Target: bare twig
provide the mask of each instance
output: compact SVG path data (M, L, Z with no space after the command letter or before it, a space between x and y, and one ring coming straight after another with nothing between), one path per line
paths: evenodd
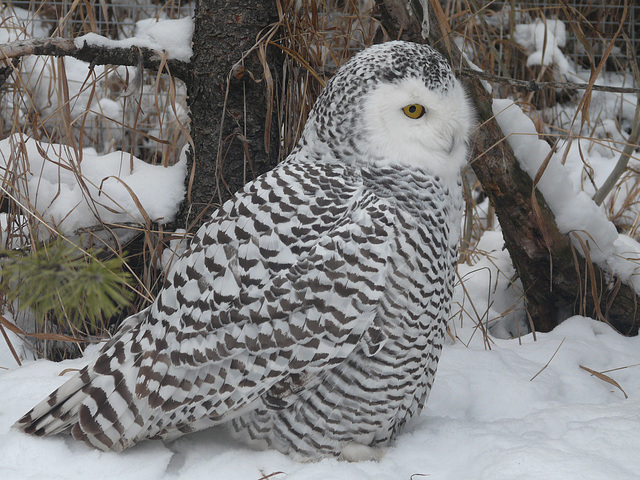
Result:
M16 334L32 338L68 342L83 342L88 343L94 341L89 338L83 339L71 337L66 335L51 333L27 333L1 315L0 316L0 326L7 329Z
M627 140L627 142L614 168L603 184L594 195L593 200L597 205L601 205L606 197L613 189L619 179L627 168L631 156L634 151L640 142L640 89L637 93L637 100L632 131ZM637 62L632 62L634 69L634 75L636 83L640 83L640 71Z
M0 322L0 331L11 353L19 366L22 366L20 359L4 329L2 322Z
M537 82L533 80L524 80L509 78L466 68L462 68L457 71L460 75L468 77L477 77L489 81L510 85L518 88L522 88L534 92L549 88L571 90L587 90L590 86L592 90L616 93L625 93L640 94L640 88L626 87L618 87L593 84L568 82Z
M593 197L594 202L598 205L601 205L606 197L615 186L620 177L626 169L631 156L640 142L640 94L639 100L636 106L634 124L624 149L620 156L616 165L606 180Z
M553 354L546 364L529 380L532 381L549 366L549 365L558 352L564 342L566 338L566 337L562 339L562 340Z
M5 83L7 79L13 72L17 67L19 63L19 58L13 58L11 64L0 68L0 86L1 86Z
M30 55L59 56L70 56L90 63L94 65L119 65L134 66L139 64L141 56L145 68L157 70L166 63L173 75L183 80L188 79L189 63L177 60L163 61L159 53L149 48L133 46L129 48L114 47L90 44L85 41L80 48L73 39L55 37L51 38L22 40L6 44L0 46L0 61L5 61Z

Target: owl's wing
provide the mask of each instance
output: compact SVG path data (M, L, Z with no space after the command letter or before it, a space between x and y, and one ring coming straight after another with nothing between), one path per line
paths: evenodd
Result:
M210 225L195 248L176 269L173 281L180 283L174 288L165 288L150 313L156 324L168 322L169 327L153 334L161 341L145 342L145 334L140 334L141 353L136 365L140 368L135 392L138 397L147 398L151 407L171 411L199 396L212 400L205 416L220 418L249 404L285 376L302 372L311 373L341 362L365 338L365 344L380 338L373 324L379 300L384 291L392 243L389 237L393 226L391 206L352 182L348 198L339 203L335 189L314 189L311 197L297 191L297 198L307 200L293 211L283 213L283 207L291 206L293 192L263 204L248 196L240 198L235 205L238 215ZM265 190L274 191L273 185L265 185ZM371 336L364 334L373 327Z
M97 361L68 382L20 420L21 428L40 435L72 428L73 435L101 449L121 450L145 437L170 436L176 431L196 430L232 418L288 375L300 373L311 374L342 362L358 345L373 353L385 339L374 323L378 302L384 291L392 248L393 214L391 205L365 190L360 182L339 171L301 171L301 166L289 165L260 178L222 208L214 220L200 230L194 244L174 266L161 293L151 308L128 321L118 336L106 345ZM317 177L306 183L304 175Z

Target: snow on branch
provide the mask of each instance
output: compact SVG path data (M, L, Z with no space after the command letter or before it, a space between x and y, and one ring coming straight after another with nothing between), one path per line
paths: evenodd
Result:
M639 271L640 245L628 236L618 233L613 223L607 218L606 214L585 192L573 187L567 168L562 162L562 153L552 152L550 146L543 140L539 139L534 123L512 100L493 99L493 110L496 119L521 166L532 178L540 177L537 186L555 215L559 230L564 234L569 234L575 248L586 256L587 252L592 260L606 271L610 272L632 287L640 295L640 282ZM589 252L584 251L585 244L590 246ZM545 173L540 172L541 167Z
M5 61L30 55L59 56L68 56L88 62L92 65L112 65L135 66L142 62L143 67L154 70L158 70L166 64L173 75L184 80L187 76L189 63L181 60L164 60L159 52L149 48L132 45L126 48L95 43L89 43L85 40L80 47L78 40L56 37L57 38L34 39L22 40L0 46L0 61Z
M166 66L173 75L183 80L188 79L189 69L189 61L192 53L191 46L191 38L193 30L193 23L191 17L178 20L149 21L135 37L122 40L114 40L92 33L73 39L57 37L51 38L37 38L17 41L0 46L0 61L6 61L30 55L69 56L88 62L92 65L101 65L105 64L131 66L142 64L144 68L159 70Z

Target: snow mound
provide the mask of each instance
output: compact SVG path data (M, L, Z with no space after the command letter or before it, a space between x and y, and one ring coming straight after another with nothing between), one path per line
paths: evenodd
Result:
M79 159L75 150L65 145L42 143L30 138L15 134L0 142L0 170L13 171L19 180L13 183L21 197L28 200L29 204L46 223L65 233L74 233L78 228L94 226L100 222L110 223L145 222L146 218L159 223L166 223L173 218L185 193L184 180L186 172L186 162L184 150L180 162L170 167L150 165L127 153L118 151L98 156L93 149L85 149Z

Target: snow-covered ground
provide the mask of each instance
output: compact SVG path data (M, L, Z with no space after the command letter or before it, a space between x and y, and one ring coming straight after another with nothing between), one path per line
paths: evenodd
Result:
M346 463L331 459L302 465L275 451L256 452L232 440L222 428L189 435L170 443L148 440L121 454L98 452L64 435L48 438L31 437L10 427L23 414L61 384L95 355L97 346L89 347L84 358L57 363L33 359L19 337L7 331L12 344L23 359L20 367L0 335L0 480L31 478L66 479L91 478L127 480L162 479L344 479L473 479L502 480L640 479L640 337L624 338L602 323L583 317L571 317L549 334L526 334L517 284L510 284L514 274L499 231L486 231L477 247L484 253L458 269L464 283L455 288L455 310L434 387L424 413L409 426L379 462ZM616 162L619 148L609 140L623 141L622 133L605 128L609 123L628 123L634 111L620 96L602 94L595 98L606 114L602 124L602 136L597 142L582 138L560 145L540 186L559 219L560 228L567 232L580 229L597 243L598 252L592 258L615 271L640 289L634 258L639 257L640 245L629 237L621 236L591 200L590 184L584 182L586 165L599 185ZM168 168L138 165L131 171L128 157L122 166L116 153L105 157L86 155L81 171L98 186L106 176L120 175L153 216L168 218L171 208L155 214L154 194L166 197L169 190L180 200L184 164ZM530 121L509 100L495 104L495 111L525 169L535 176L540 163L549 155L549 146L538 139ZM580 75L562 54L566 33L564 25L554 21L546 44L538 37L546 31L537 23L520 27L517 38L531 49L530 64L559 65L561 75ZM64 220L74 227L95 220L74 192L71 175L63 192L43 200L53 224L62 220L51 213L55 206L76 205L74 217ZM140 174L152 185L152 176L165 175L168 187L151 191L134 185ZM106 192L119 206L131 200L131 193L112 178L114 190ZM145 46L152 44L159 27L143 30ZM47 164L34 146L30 154L43 172ZM53 186L57 173L42 177ZM7 140L4 157L9 158L12 150ZM541 45L547 45L547 54L541 54Z
M639 478L640 468L640 338L621 337L604 324L586 318L572 317L550 333L509 340L491 339L491 349L486 349L480 332L470 324L454 328L461 340L449 341L444 350L433 390L424 413L401 434L396 444L388 449L381 461L352 464L330 459L302 465L275 451L256 452L235 441L219 428L193 434L169 443L148 440L121 454L98 452L64 435L51 438L32 437L10 428L14 421L73 374L58 375L64 370L83 366L92 357L55 364L41 359L18 368L6 351L0 357L0 364L11 369L0 373L0 478L7 480L30 478L66 479L91 478L127 480L166 479L257 480L280 471L269 478L280 480L317 480L459 479L630 480ZM590 374L580 366L605 373L619 384L629 398L618 388ZM464 344L473 335L470 345Z

